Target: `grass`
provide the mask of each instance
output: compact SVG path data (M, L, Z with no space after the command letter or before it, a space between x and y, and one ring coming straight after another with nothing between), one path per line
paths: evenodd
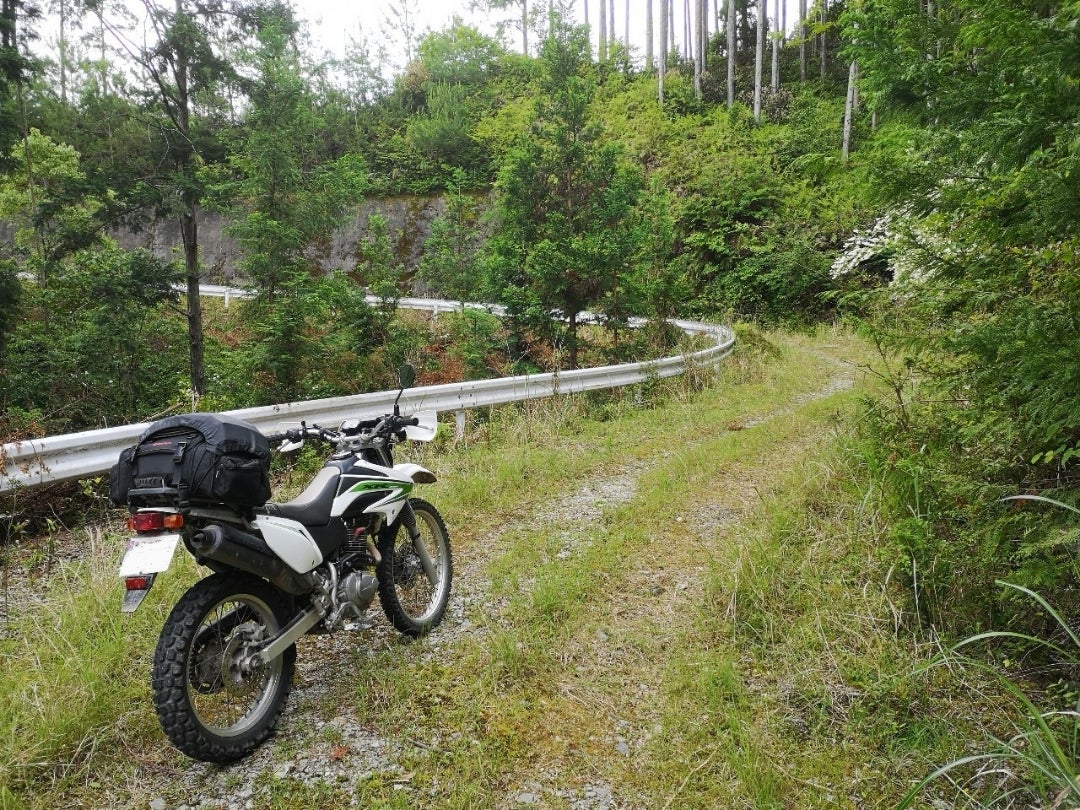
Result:
M606 790L620 806L642 808L891 806L938 763L960 756L982 713L941 667L911 676L935 651L903 632L887 577L874 560L878 526L845 438L865 390L830 384L861 361L865 347L843 332L811 335L743 335L743 351L697 385L659 382L622 395L590 395L471 414L467 439L413 451L441 480L424 495L441 508L451 529L458 571L468 570L470 631L448 646L390 644L358 650L350 680L313 712L332 717L343 700L361 725L394 742L401 773L376 774L354 783L309 785L267 774L254 798L255 807L362 806L514 807L525 794L554 809ZM152 604L121 620L113 574L121 540L105 534L97 555L54 576L46 600L13 618L0 648L0 807L145 803L148 790L192 805L183 782L192 767L168 747L156 726L147 686L150 653L166 611L195 572L169 573ZM57 707L73 701L80 709L65 715Z
M90 551L77 563L59 564L47 582L40 583L34 599L20 609L12 610L0 636L0 782L5 800L0 805L20 806L16 796L62 794L72 785L94 782L96 764L121 752L131 761L141 760L140 748L157 737L146 675L156 638L165 614L194 575L194 562L182 562L170 583L158 588L141 611L129 617L119 614L123 586L116 576L124 541L119 535L92 528L83 532Z

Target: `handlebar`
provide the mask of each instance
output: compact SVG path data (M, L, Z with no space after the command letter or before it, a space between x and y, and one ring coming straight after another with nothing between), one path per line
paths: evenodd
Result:
M290 429L281 433L266 435L268 442L273 445L283 442L300 442L306 439L314 439L334 443L340 443L354 437L362 437L366 434L372 438L391 438L396 436L407 426L418 426L420 422L418 417L403 417L394 413L373 419L359 420L353 425L338 431L316 425L307 425L301 422L301 427Z

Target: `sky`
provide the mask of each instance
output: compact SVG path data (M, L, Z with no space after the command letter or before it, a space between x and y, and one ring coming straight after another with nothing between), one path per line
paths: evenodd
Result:
M314 43L319 47L337 55L342 55L349 40L364 37L372 44L386 43L393 54L396 69L406 62L404 40L388 23L392 16L392 9L406 7L416 15L416 31L446 29L455 14L485 33L495 35L497 21L515 19L515 9L488 14L470 10L470 0L292 0L300 16L309 22ZM625 37L626 15L628 6L631 22L631 42L639 62L644 58L646 0L614 0L616 21L615 35L621 40ZM600 0L573 0L574 13L578 22L585 22L585 6L588 5L594 43L598 37ZM674 0L676 43L681 50L683 24L683 2ZM787 23L789 31L794 25L798 12L798 0L782 0L787 6ZM507 32L506 45L520 51L522 34L516 28ZM545 0L531 0L530 5L547 6ZM660 0L653 0L654 13L659 14ZM659 21L654 24L654 37L659 38ZM768 0L771 15L776 0ZM530 50L534 38L530 36Z

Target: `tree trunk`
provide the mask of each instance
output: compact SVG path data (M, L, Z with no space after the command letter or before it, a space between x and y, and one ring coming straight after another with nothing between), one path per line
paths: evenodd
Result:
M653 40L654 36L653 13L653 0L646 0L646 39L645 43L646 53L646 68L650 73L654 68L654 45Z
M701 24L703 16L702 10L702 6L705 0L693 0L693 7L695 20L696 42L694 66L694 89L696 99L701 100L702 96L702 78L704 70L704 53L701 47Z
M765 5L764 0L758 8L758 16L757 39L755 51L755 68L753 112L755 121L760 121L761 116L762 84L764 48L767 18L765 11L761 6Z
M59 26L58 49L59 75L61 103L65 106L67 105L67 65L69 57L67 43L67 0L59 0Z
M592 57L591 44L591 30L589 8L589 4L588 0L584 0L584 23L586 31L587 39L589 43L589 54L590 62Z
M684 58L693 61L694 55L691 33L691 0L684 0L683 21L683 48Z
M600 0L599 5L600 9L599 14L599 32L598 57L601 62L606 61L608 53L607 48L607 0Z
M807 30L806 26L807 8L807 0L799 0L799 34L800 42L799 46L800 56L800 77L801 81L805 82L807 78Z
M190 136L190 101L189 84L190 59L184 44L178 44L176 50L177 121L182 141L177 147L182 150L178 168L184 180L180 226L183 245L187 286L187 308L190 374L190 382L193 396L197 399L205 393L204 351L200 289L200 272L196 216L197 208L197 199L195 191L195 157ZM184 14L183 0L176 0L176 14Z
M668 8L672 0L660 0L660 44L658 78L658 98L660 106L663 107L665 99L664 96L664 90L665 76L667 68L667 58L668 50L667 46L668 30Z
M849 67L849 73L844 116L842 142L842 162L846 165L850 152L852 123L853 119L856 94L857 72L857 63L853 60Z
M609 0L608 20L609 24L608 29L608 34L609 56L614 56L614 44L617 40L616 31L615 0Z
M676 36L674 22L674 0L668 0L668 23L669 37L670 41L668 47L669 52L674 52L676 47Z
M773 21L773 26L771 70L771 75L770 88L775 94L779 89L779 50L781 45L780 32L781 29L778 30L778 23L781 13L781 0L775 0L775 9Z
M727 9L726 32L727 60L727 105L729 109L733 107L735 95L736 27L736 15L735 0L728 0Z
M528 55L528 0L521 0L522 14L522 22L521 22L523 42L523 55Z
M18 8L16 0L3 0L0 4L0 19L4 20L4 25L0 26L0 47L13 52L17 51L18 36L17 38Z
M707 69L709 30L708 10L709 0L698 0L698 15L699 21L698 32L698 37L701 71L703 76Z
M828 4L828 0L821 0L822 4L821 17L822 31L820 37L819 51L820 61L820 79L825 80L827 71L827 46L826 39L827 33L825 29L825 25L827 20Z

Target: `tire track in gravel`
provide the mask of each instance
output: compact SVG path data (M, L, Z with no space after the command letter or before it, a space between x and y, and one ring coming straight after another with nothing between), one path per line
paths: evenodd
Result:
M576 761L556 761L522 776L503 807L568 806L574 810L618 810L651 806L643 797L622 795L619 784L601 777L615 761L620 769L635 769L635 759L662 729L655 711L657 686L649 677L671 640L674 628L684 626L688 609L704 599L703 584L711 546L725 530L753 510L760 499L753 475L754 465L737 463L720 472L713 499L688 515L677 518L672 530L683 535L679 556L673 560L664 557L634 558L607 601L592 613L603 618L597 628L587 623L561 653L568 669L557 690L591 716L602 710L608 722L604 738L579 739L566 746ZM584 549L600 532L589 529L602 523L606 511L632 501L642 478L657 469L665 460L656 458L634 465L600 481L593 481L579 492L545 505L532 516L531 525L539 527L575 515L562 532L566 537L564 548ZM737 429L761 426L792 413L799 407L853 387L855 375L845 366L844 373L833 375L823 386L772 412L746 419ZM589 771L593 776L577 787L566 787L569 769ZM796 455L810 448L814 437L799 437L789 447ZM715 438L687 442L681 449L691 448ZM573 735L573 729L562 728L557 733ZM593 493L604 493L608 498L595 498ZM606 682L618 688L602 688Z

